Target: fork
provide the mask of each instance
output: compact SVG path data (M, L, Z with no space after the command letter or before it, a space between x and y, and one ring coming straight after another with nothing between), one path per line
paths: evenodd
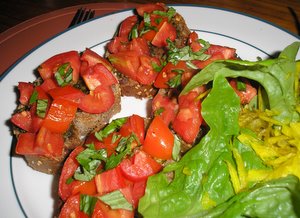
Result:
M73 26L88 20L94 17L95 15L95 10L91 10L91 9L88 10L84 8L79 8L73 18L68 27L69 28Z

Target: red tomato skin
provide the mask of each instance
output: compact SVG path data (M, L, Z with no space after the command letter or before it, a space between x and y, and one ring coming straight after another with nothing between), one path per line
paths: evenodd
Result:
M136 81L136 76L137 78L136 72L137 72L140 65L140 61L138 53L135 51L122 51L124 52L119 52L115 54L110 54L108 58L112 64L118 71L132 79Z
M89 67L91 67L99 63L103 64L111 73L113 69L111 65L108 60L107 60L95 52L88 48L86 48L86 49L83 53L81 57L81 60L87 62Z
M43 125L45 127L51 131L55 133L63 133L67 131L70 125L74 118L77 111L77 104L74 103L68 100L66 100L58 98L58 99L53 100L53 101L45 118Z
M57 83L53 80L55 79L50 78L45 80L44 81L40 86L47 94L49 90L53 89L58 87Z
M112 106L114 104L115 100L114 94L111 87L99 85L95 90L90 92L90 94L84 96L81 100L78 106L80 109L88 113L95 114L99 114L109 110Z
M132 190L133 202L134 208L138 208L138 205L140 198L144 196L147 183L147 180L140 180L142 181L135 182L133 185Z
M130 16L126 18L122 22L120 25L118 35L119 37L123 37L128 38L129 34L131 31L133 27L138 21L138 17L135 15L131 15L133 16Z
M30 132L32 128L32 117L30 111L22 111L22 112L12 115L11 119L10 119L13 124L24 130L28 132Z
M107 205L101 201L97 201L96 205L95 206L94 211L92 215L92 218L133 218L134 216L134 212L132 211L127 210L123 209L112 209Z
M19 82L18 85L18 89L20 93L19 100L20 103L24 105L26 105L30 102L29 101L34 89L34 87L32 83L24 82Z
M76 160L76 156L85 149L84 148L83 146L78 146L71 152L64 163L60 176L59 180L59 184L58 193L60 197L63 201L65 201L72 195L73 191L73 182L69 184L67 184L67 180L72 177L79 165L78 161Z
M164 122L160 116L156 116L151 123L147 131L146 136L144 143L142 147L142 150L149 154L153 157L158 158L165 160L168 160L172 158L172 152L174 144L174 136L168 127Z
M57 99L61 99L70 101L78 104L80 101L82 97L84 97L85 94L80 90L70 85L66 85L68 86L54 88L54 89L49 90L48 93L54 100Z
M176 39L177 35L175 27L171 24L167 22L164 22L157 33L156 34L151 43L155 46L159 47L163 47L167 46L167 39L169 39L172 41L174 41Z
M195 140L200 130L200 126L201 126L203 120L200 112L201 110L201 105L200 100L194 100L198 97L199 93L198 91L191 91L187 94L179 97L179 110L178 114L177 114L172 126L174 130L177 134L181 136L182 139L188 143L192 144Z
M21 133L18 138L17 145L16 143L16 148L15 150L17 154L22 155L34 155L38 154L34 149L35 143L35 139L36 135L33 133Z
M128 51L132 51L136 52L137 55L145 55L149 56L150 54L150 50L146 40L143 38L139 38L141 37L132 39L128 45Z
M35 147L35 149L39 152L43 153L46 156L52 158L59 157L62 155L64 143L64 139L62 134L58 133L53 133L43 126L42 126L36 136Z
M161 170L162 166L157 162L149 155L143 151L137 150L131 160L129 159L124 159L120 164L120 168L122 173L125 178L133 182L136 182L143 181L149 177L149 176L153 175Z
M89 216L80 210L80 194L72 196L71 197L67 199L67 200L64 204L60 212L59 217L60 218L89 218Z
M149 4L144 4L140 6L137 7L136 10L139 16L143 17L144 15L144 13L150 13L157 10L158 11L166 11L166 7L164 3L158 3L152 4L154 3L147 3Z
M107 48L108 50L111 54L115 54L121 51L125 51L128 50L128 46L129 42L128 43L128 38L124 37L122 37L116 36L118 37L115 37L107 44Z
M237 89L237 83L236 79L232 79L230 82L230 84L236 93L239 97L241 102L241 104L248 104L257 94L257 90L252 86L251 85L248 81L244 81L245 85L246 85L246 89L245 91L241 91Z
M61 65L69 62L73 70L72 72L73 80L74 83L78 83L77 82L79 78L80 60L80 59L79 55L77 51L69 51L67 52L61 53L53 56L48 59L44 62L42 63L38 69L39 72L41 77L45 80L54 77L54 74Z
M158 74L153 68L153 64L155 64L158 66L160 66L160 62L157 58L148 56L146 55L142 55L138 58L140 58L140 62L141 64L138 69L136 78L139 83L143 85L149 85L153 84Z
M91 67L87 67L87 69L83 71L81 71L81 75L86 84L91 91L95 90L99 85L104 85L109 86L115 84L119 83L118 82L116 78L112 73L112 72L107 69L103 64L99 63L98 63Z
M111 169L104 172L95 176L95 180L97 189L97 191L100 195L104 194L120 189L125 188L126 186L125 180L121 173L119 168L117 167L118 168Z
M164 95L160 92L159 91L153 99L152 104L152 112L154 115L156 111L160 109L163 109L163 112L157 116L161 116L161 117L167 126L169 126L174 120L176 116L178 109L178 103L176 98L171 98L165 95Z
M127 121L123 125L120 129L119 133L124 137L126 137L133 133L138 137L140 143L143 144L145 135L145 127L144 120L141 116L134 114L133 115L129 117Z

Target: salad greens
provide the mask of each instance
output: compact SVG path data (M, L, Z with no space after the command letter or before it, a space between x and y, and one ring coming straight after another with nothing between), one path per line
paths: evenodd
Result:
M202 103L202 115L209 128L209 132L189 151L177 162L167 165L161 173L152 176L148 180L145 195L139 201L139 212L145 217L235 217L295 217L300 216L300 211L297 205L300 201L299 165L300 161L300 128L298 104L298 82L299 76L297 71L295 59L300 43L296 42L287 47L276 59L253 62L237 60L229 61L217 61L212 63L195 75L182 92L182 95L192 89L212 81L212 89ZM265 110L261 111L248 111L241 108L239 99L227 81L227 77L235 78L242 77L255 81L263 87L268 98L264 99ZM267 128L263 132L264 137L260 137L257 132L247 126L247 122L241 125L241 113L255 113L258 118L266 123Z

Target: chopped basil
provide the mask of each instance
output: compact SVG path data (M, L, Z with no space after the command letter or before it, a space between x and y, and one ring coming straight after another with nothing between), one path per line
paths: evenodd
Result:
M171 71L177 73L177 75L171 78L167 83L171 88L175 88L181 85L182 74L184 73L184 70L180 69L175 69Z
M162 69L164 65L159 66L161 65L159 65L155 62L151 62L152 68L153 68L155 72L160 72Z
M87 195L81 194L80 197L80 211L81 211L90 216L91 216L94 210L95 206L96 203L98 199L95 197Z
M84 181L90 181L97 173L98 168L102 162L107 160L107 153L105 149L95 150L93 144L88 144L89 147L84 150L80 153L77 155L76 159L80 165L77 169L74 174L74 178L77 180Z
M38 97L38 93L37 90L34 90L30 98L29 103L29 104L33 104L37 101Z
M100 141L101 141L105 138L110 134L114 132L122 126L127 120L126 116L125 118L119 118L114 120L104 128L98 132L95 133L95 137Z
M59 86L63 86L67 85L71 83L73 78L73 69L71 67L70 63L63 63L57 70L57 72L55 72L54 76Z
M237 89L240 91L246 91L246 85L243 81L237 80Z
M172 151L172 156L173 160L178 161L179 161L180 157L180 153L181 145L179 138L175 135L174 140L174 145Z
M172 7L170 7L167 12L157 10L153 11L153 15L154 14L162 16L168 17L169 22L173 16L174 18L175 13L176 15L176 10Z
M151 21L150 14L146 13L144 13L144 18L143 16L144 22L144 28L141 30L139 35L141 36L147 32L151 30L159 31L158 30L155 26L153 26L151 25Z
M133 211L133 209L132 204L130 204L121 192L122 191L117 190L115 191L114 191L105 195L104 195L97 198L99 199L104 202L104 203L108 205L113 209L123 209L131 211Z
M123 159L126 155L130 154L131 150L131 145L133 141L139 141L135 134L131 134L130 136L121 138L121 139L118 145L115 150L116 150L116 153L111 155L107 160L105 164L105 170L107 170L115 168Z
M165 108L163 107L162 107L158 108L158 109L154 111L154 116L158 116L162 114L165 110Z
M171 88L175 88L181 85L181 82L182 74L177 74L177 75L171 78L167 83Z
M48 104L48 100L46 99L38 99L37 102L37 108L36 112L39 117L44 118L46 115L46 111Z
M69 184L71 184L74 180L74 178L73 177L69 177L66 181L65 183L68 185Z
M203 46L199 51L195 52L193 52L190 46L186 46L181 48L177 48L173 42L169 39L167 39L168 47L168 61L175 65L179 62L177 61L187 61L187 62L195 60L199 60L203 61L208 59L210 56L210 55L203 53L209 48L210 44L209 43L203 40L199 40L199 44L200 42Z
M129 40L131 40L135 38L138 38L139 37L138 30L138 24L135 24L132 28L129 34Z

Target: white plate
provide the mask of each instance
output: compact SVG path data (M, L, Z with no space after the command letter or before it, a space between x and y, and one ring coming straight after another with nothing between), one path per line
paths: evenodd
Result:
M0 89L1 106L0 121L1 142L0 153L1 180L0 187L0 209L1 217L26 217L39 218L52 217L55 205L56 189L56 180L51 176L37 172L26 166L25 161L21 158L11 156L12 137L10 131L8 120L16 106L17 96L15 88L19 81L32 81L36 78L33 71L42 62L51 56L64 51L73 50L83 51L87 47L91 48L95 51L102 55L104 50L104 45L111 39L120 21L132 14L132 10L128 10L97 18L75 28L66 31L49 40L26 55L1 78ZM266 58L279 51L295 41L300 41L299 37L271 24L253 17L230 11L219 9L206 7L185 5L172 5L186 20L188 27L197 32L200 37L212 43L234 47L242 59L254 60L258 57ZM123 111L118 116L128 115L135 113L142 115L146 115L145 102L140 102L130 98L123 99Z

